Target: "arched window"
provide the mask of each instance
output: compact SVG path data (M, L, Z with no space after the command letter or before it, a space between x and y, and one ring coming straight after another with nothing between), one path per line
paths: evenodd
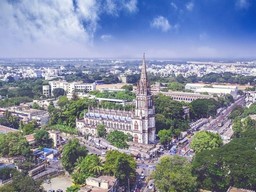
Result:
M137 121L135 121L134 126L134 130L138 130L138 125Z
M138 143L138 135L136 133L133 138L134 138L134 142L137 143Z

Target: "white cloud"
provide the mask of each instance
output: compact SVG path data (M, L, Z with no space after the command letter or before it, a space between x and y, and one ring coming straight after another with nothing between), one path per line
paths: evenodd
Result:
M190 2L186 4L186 8L188 11L192 11L194 7L194 3L192 2Z
M173 2L171 2L171 6L176 10L178 9L177 5Z
M151 23L151 27L162 30L164 32L166 32L171 29L171 25L170 25L168 20L164 17L162 16L157 16L159 17L155 17Z
M112 35L106 34L102 35L100 36L102 37L100 37L102 41L106 41L105 42L109 41L113 38Z
M61 53L62 49L66 56L66 51L73 47L77 46L82 53L81 49L86 52L93 46L94 36L95 33L99 27L99 21L103 13L108 14L116 13L117 16L119 11L125 11L133 13L137 10L137 0L119 0L121 1L110 0L106 1L102 0L97 1L93 0L78 0L74 1L70 0L39 1L35 0L26 0L18 1L0 0L0 40L1 44L0 49L0 55L14 55L15 51L19 55L26 51L29 53L31 48L31 53L36 51L40 54L50 48L57 52ZM37 48L32 51L35 47Z
M111 0L106 0L105 4L105 6L103 2L103 4L107 13L111 14L115 16L120 16L118 15L120 11L124 10L130 13L132 13L136 12L138 8L137 7L137 0L117 0L119 1Z
M241 9L245 9L249 8L250 5L248 0L237 0L236 2L236 6Z
M126 9L130 12L132 13L137 11L137 0L131 0L125 4Z

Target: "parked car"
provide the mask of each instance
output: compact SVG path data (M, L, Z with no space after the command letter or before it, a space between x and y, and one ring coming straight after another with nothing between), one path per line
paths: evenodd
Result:
M154 183L151 183L148 187L149 189L153 189L154 187Z

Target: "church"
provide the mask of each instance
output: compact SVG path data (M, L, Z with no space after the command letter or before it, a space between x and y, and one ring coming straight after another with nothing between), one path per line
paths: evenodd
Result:
M125 111L109 109L102 109L98 108L88 109L88 113L85 113L84 118L76 121L76 126L79 132L83 134L90 134L96 136L97 134L97 125L102 124L104 125L108 133L115 130L121 131L127 134L128 133L133 136L133 142L137 143L146 144L150 144L155 143L155 130L155 109L151 94L150 85L147 76L145 58L144 54L142 63L140 80L137 84L135 107L134 111Z

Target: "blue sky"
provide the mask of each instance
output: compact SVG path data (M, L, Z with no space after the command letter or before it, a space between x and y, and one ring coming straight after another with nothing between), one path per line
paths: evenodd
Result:
M0 57L80 57L125 58L140 58L145 51L149 58L217 58L255 57L256 49L256 0L0 0Z

